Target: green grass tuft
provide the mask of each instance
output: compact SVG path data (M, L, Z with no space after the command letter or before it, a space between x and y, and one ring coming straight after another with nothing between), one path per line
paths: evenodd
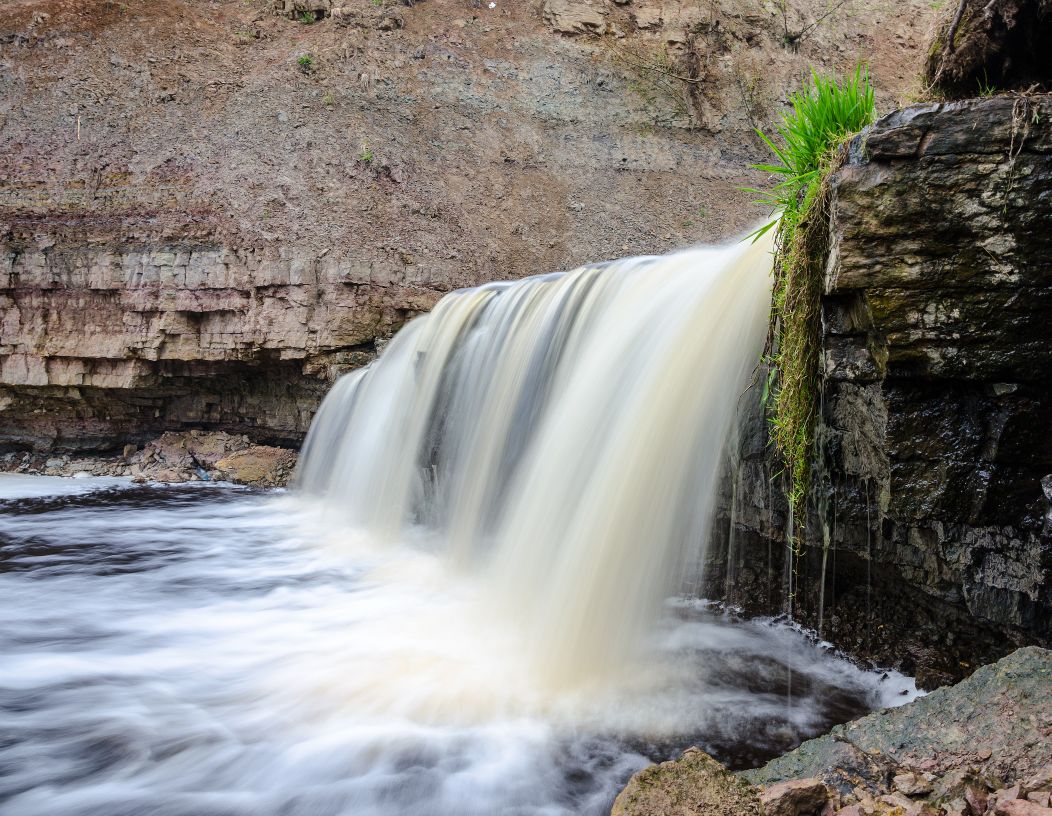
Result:
M775 276L770 333L766 355L772 373L764 389L764 402L771 406L772 436L782 456L789 476L788 498L792 509L798 511L809 488L814 429L818 411L822 274L828 249L827 179L840 149L850 137L873 121L875 106L868 71L860 66L853 76L842 82L813 73L810 82L800 91L790 96L791 110L784 115L774 138L756 130L774 156L775 163L752 166L782 178L768 190L749 189L781 215L754 232L755 238L777 227Z

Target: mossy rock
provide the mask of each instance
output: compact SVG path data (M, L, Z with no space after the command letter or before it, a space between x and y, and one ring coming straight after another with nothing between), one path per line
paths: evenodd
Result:
M614 802L611 816L695 816L702 813L706 816L764 816L757 790L700 749L690 747L680 759L651 766L635 774Z

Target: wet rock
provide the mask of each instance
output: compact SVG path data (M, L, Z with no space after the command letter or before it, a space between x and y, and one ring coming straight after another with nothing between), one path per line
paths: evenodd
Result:
M700 749L690 748L679 759L651 766L635 774L614 802L611 816L715 816L763 816L763 810L756 790Z
M822 780L813 778L788 780L768 786L761 791L760 800L766 816L801 816L801 814L815 814L820 812L830 799L829 792Z
M858 787L860 793L877 797L890 794L887 782L899 775L929 773L942 778L933 784L933 801L963 799L969 785L979 789L983 778L1014 784L1039 775L1052 759L1052 651L1028 646L996 663L982 668L956 686L942 688L905 706L875 713L833 729L829 734L809 742L758 769L741 773L750 783L767 786L789 779L816 777L845 795ZM998 803L1006 796L1018 797L1020 788L998 793ZM987 760L978 758L984 749L989 749ZM982 809L977 798L973 814Z
M1052 115L1052 94L913 106L883 118L857 139L832 183L832 244L822 294L824 370L818 461L805 520L794 519L803 544L792 601L796 617L845 650L906 671L926 690L954 682L1021 645L1052 643L1052 501L1042 482L1052 471L1052 396L1046 384L1052 361L1052 203L1052 131L1044 125ZM735 510L724 510L713 536L712 563L724 559L733 515L740 578L729 583L717 570L710 592L753 612L769 614L785 606L781 585L787 510L777 462L762 417L742 419L743 448Z

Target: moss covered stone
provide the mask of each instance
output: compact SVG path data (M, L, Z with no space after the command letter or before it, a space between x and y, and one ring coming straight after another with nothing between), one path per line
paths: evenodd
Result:
M700 749L691 747L679 759L651 766L634 775L614 803L611 816L695 816L700 813L709 816L764 816L757 790Z

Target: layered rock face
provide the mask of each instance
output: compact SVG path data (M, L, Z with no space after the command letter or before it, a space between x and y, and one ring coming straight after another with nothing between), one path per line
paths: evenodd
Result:
M1052 635L1052 403L1052 156L1052 97L1014 96L907 108L880 121L852 144L847 162L833 178L829 257L822 300L824 363L818 464L806 519L794 519L804 552L787 559L783 534L789 524L763 422L755 410L747 420L733 509L724 516L736 534L717 536L716 562L732 550L728 571L717 575L733 600L769 610L788 609L843 646L919 673L927 686L953 679L1022 642L1047 642Z
M765 215L737 187L750 181L744 167L762 152L751 126L770 120L785 88L795 87L812 63L843 72L864 56L882 73L888 94L903 91L916 71L930 3L910 0L889 10L849 7L827 16L824 5L797 0L767 7L739 0L707 4L667 0L475 4L450 0L409 3L317 0L218 0L205 6L183 0L20 0L0 7L0 252L0 449L118 450L170 430L201 428L249 435L256 441L296 445L335 374L366 361L399 326L453 288L561 269L629 254L653 253L734 234ZM809 28L808 37L787 48L784 33Z
M317 258L310 252L231 251L213 247L162 244L160 249L73 247L11 249L0 268L5 314L2 330L1 390L0 439L31 448L109 448L180 426L236 429L285 444L295 444L305 432L316 407L336 373L366 363L375 353L375 338L388 336L412 314L429 308L446 282L434 278L414 283L412 273L364 260Z

